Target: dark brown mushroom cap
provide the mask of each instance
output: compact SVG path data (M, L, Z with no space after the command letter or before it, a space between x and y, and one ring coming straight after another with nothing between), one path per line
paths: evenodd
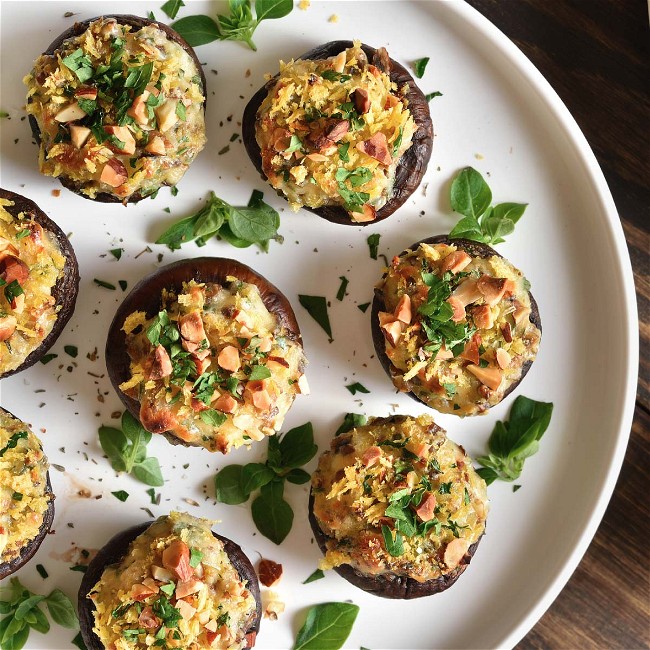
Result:
M51 528L54 518L55 511L54 502L54 497L51 486L49 472L46 475L46 494L53 495L43 516L43 521L35 538L28 542L23 548L18 556L9 562L0 563L0 580L1 580L12 574L24 566L35 554ZM10 415L12 418L17 419L14 415L5 409L0 408L0 412Z
M164 32L168 39L180 45L192 58L196 66L205 96L206 80L202 66L193 48L173 29L161 22L138 16L127 14L107 14L75 23L55 39L42 54L53 55L68 40L84 33L92 22L102 18L115 18L119 24L129 25L137 29L152 25ZM106 192L98 193L93 200L80 191L83 183L75 182L63 176L58 177L63 186L84 198L105 203L135 203L150 195L142 196L139 191L133 194L126 200ZM30 114L28 117L33 136L38 144L40 144L40 130L34 116ZM207 103L207 95L204 104L204 113Z
M468 566L483 536L484 532L475 543L470 546L459 565L450 572L434 580L420 582L410 577L389 572L384 574L370 575L359 571L350 564L344 564L333 568L336 572L349 582L355 586L377 596L393 599L412 599L431 595L444 591L455 583ZM324 533L314 513L314 495L310 489L308 516L313 533L321 552L325 554L327 550L327 542L333 539ZM391 423L398 424L405 420L407 416L395 415L384 418L377 418L372 422L379 425Z
M128 316L135 311L145 311L148 319L160 312L162 289L180 292L184 282L213 283L226 284L228 276L233 276L244 282L256 285L266 308L278 319L278 325L286 329L288 337L302 346L300 330L295 314L288 300L281 291L266 279L241 262L229 258L201 257L181 260L163 267L143 279L132 289L118 309L109 328L105 355L108 373L113 386L124 405L139 420L140 403L120 390L119 385L130 379L130 359L126 349L126 335L121 328ZM173 444L185 444L175 436L165 433L165 437Z
M125 556L131 543L154 522L148 521L129 528L113 536L99 551L89 564L82 579L78 595L78 609L81 635L88 650L104 650L104 646L97 635L93 632L95 607L93 602L88 596L95 585L101 578L105 568L112 564L120 562ZM259 583L254 569L250 561L239 545L227 538L221 536L213 531L213 536L222 542L230 561L242 579L247 581L247 588L255 598L256 604L256 612L246 633L259 632L262 610Z
M52 289L52 295L60 309L57 314L57 318L51 331L36 349L30 353L20 366L13 370L0 374L0 378L8 377L33 365L47 352L56 341L74 312L79 286L79 274L78 263L71 243L59 226L53 221L32 201L21 195L0 188L0 198L15 202L13 206L5 206L5 209L13 215L23 212L27 218L33 217L38 224L53 237L65 258L64 272Z
M392 380L393 374L393 366L385 352L385 338L379 326L379 312L386 310L381 288L375 288L371 312L371 328L373 341L377 356L384 370ZM483 243L461 238L452 239L445 235L438 235L414 243L399 255L404 255L407 250L416 250L421 243L433 245L438 244L454 245L474 257L488 258L493 256L504 257L488 245ZM528 291L531 305L530 321L542 332L541 319L537 303L532 294ZM506 397L520 384L532 365L532 361L527 361L522 365L520 378L511 384L505 392L502 399ZM412 392L406 393L415 400L431 408L429 404L421 400Z
M342 206L325 206L318 208L302 207L329 221L340 224L356 226L372 225L392 215L418 187L426 171L432 150L434 133L427 100L416 84L413 78L405 68L390 58L389 78L400 88L407 83L409 89L406 95L409 110L418 128L413 137L412 144L401 158L397 168L391 197L383 207L377 211L375 220L367 222L354 222ZM261 151L255 136L255 126L258 110L280 75L276 75L255 93L245 108L242 125L244 142L248 155L264 180L266 180L262 167ZM304 53L298 59L321 60L334 56L340 52L353 46L353 41L340 40L326 43ZM377 51L375 48L362 43L361 48L371 62ZM284 198L284 194L278 190L278 195Z

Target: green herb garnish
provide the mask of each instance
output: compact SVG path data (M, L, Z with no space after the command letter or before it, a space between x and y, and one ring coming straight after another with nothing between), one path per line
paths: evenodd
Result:
M343 647L351 631L359 611L359 606L344 602L330 602L313 606L308 610L306 620L297 635L293 650L316 650L320 649L337 650Z
M347 390L354 396L357 392L367 394L371 392L359 382L353 382L355 383L346 386Z
M359 426L363 426L367 423L367 419L365 415L353 413L347 413L344 417L343 423L339 427L335 433L335 436L345 433Z
M341 283L336 295L337 300L342 301L346 295L346 291L349 281L345 276L340 276Z
M129 493L123 490L121 490L117 491L111 492L112 495L116 497L119 501L124 502L128 499L129 495Z
M430 59L429 57L425 57L414 61L413 65L413 69L416 77L419 79L423 77L426 67Z
M112 284L102 280L95 278L94 277L93 281L96 285L110 290L116 290L116 286Z
M450 196L451 206L454 211L464 215L449 234L449 238L464 238L489 244L497 244L503 242L505 237L513 232L516 224L525 211L527 204L511 203L503 203L490 207L492 192L480 173L471 167L466 167L455 177L451 185Z
M506 481L513 481L520 477L526 458L536 454L539 448L539 442L549 425L553 409L553 404L533 400L524 396L518 396L515 400L511 409L509 420L505 422L498 421L495 426L488 441L489 455L476 458L477 462L485 467L476 470L489 486L496 479Z
M126 410L121 417L122 430L115 428L103 426L99 427L99 441L114 470L127 472L145 484L155 486L162 486L164 482L158 460L153 457L146 457L146 446L151 439L152 434L144 429L141 424Z
M443 93L442 93L438 91L434 91L434 92L424 95L427 102L436 97L443 96Z
M307 584L324 578L325 576L324 572L320 569L316 569L309 577L301 584Z
M330 339L332 338L332 332L328 314L327 299L321 296L298 295L300 303L327 334Z
M371 259L376 260L378 259L378 248L381 235L379 233L375 233L368 236L367 241L369 249L369 252Z
M161 6L161 10L171 19L175 19L181 7L185 6L184 0L169 0Z

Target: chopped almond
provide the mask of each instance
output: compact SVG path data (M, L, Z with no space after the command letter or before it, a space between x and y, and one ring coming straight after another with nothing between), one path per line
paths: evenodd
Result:
M92 131L88 128L83 126L73 124L70 127L70 135L72 144L78 149L82 148L88 139Z
M394 315L396 319L408 325L411 321L412 317L411 304L411 300L409 294L405 293L401 297L394 312Z
M358 150L375 159L387 166L391 165L393 161L389 151L386 137L383 132L377 132L372 137L365 141L360 142L355 146Z
M135 151L135 140L130 130L125 126L108 125L103 128L109 135L113 135L116 139L123 143L123 147L110 142L110 148L119 153L122 153L126 155L132 155Z
M428 460L430 449L430 445L425 443L419 443L414 447L413 452L419 458L424 461Z
M516 291L516 282L510 279L506 279L505 286L504 285L505 293L506 295L511 294L509 295L514 295Z
M399 321L394 321L380 326L380 327L385 337L391 346L395 347L401 336L404 325Z
M17 325L17 319L13 316L9 315L9 316L0 317L0 341L5 341L11 337L15 330Z
M185 315L179 319L179 325L181 336L188 341L199 343L206 339L206 335L201 317L199 312L195 311Z
M506 282L505 278L494 278L483 274L477 281L477 287L483 296L486 302L489 306L494 307L503 297L505 292Z
M175 606L180 613L182 618L187 621L191 620L196 612L196 608L191 605L186 601L180 599L176 601Z
M273 402L266 388L266 384L265 380L256 380L247 382L245 392L245 394L257 409L266 411L270 410Z
M465 308L463 304L459 299L452 295L447 300L448 304L452 307L453 312L452 317L452 322L458 323L464 320L466 315L465 312Z
M127 170L122 162L114 158L108 160L102 171L100 178L100 182L104 183L112 187L116 188L125 183L128 179Z
M227 345L218 353L217 362L220 367L231 372L236 372L241 367L241 363L238 349L231 345Z
M143 584L134 584L131 590L131 598L137 602L141 602L150 596L156 593L152 588Z
M451 253L444 258L440 266L440 271L443 273L449 271L453 274L459 273L467 267L471 262L472 258L464 251L458 250Z
M435 356L435 360L446 360L450 359L454 356L452 351L447 349L445 345L442 345L439 349Z
M234 320L244 327L249 329L253 329L254 323L252 317L246 312L242 310L238 310L234 316Z
M464 306L466 306L480 299L482 295L477 286L477 280L474 278L467 278L460 283L453 292L451 295L461 301Z
M174 574L182 581L187 581L192 577L194 572L189 563L189 547L181 539L175 539L165 549L162 554L162 559L163 567L169 570Z
M151 93L146 89L142 94L138 95L133 101L126 114L131 117L140 125L144 125L148 124L148 113L146 103L146 101Z
M224 393L218 397L218 399L211 405L216 409L225 413L233 413L237 409L238 403L233 396L227 393Z
M179 582L176 586L174 594L177 599L185 598L187 596L196 593L200 591L204 585L204 583L193 578L187 581Z
M466 343L463 352L459 356L464 359L469 361L474 364L478 365L480 360L479 345L477 340L475 336L471 340Z
M8 253L4 253L0 258L0 277L4 282L5 284L9 284L15 280L22 286L28 278L30 273L29 268L26 263L19 258Z
M283 572L282 564L277 563L271 560L265 559L261 559L258 568L258 575L261 583L266 587L271 587L277 584L281 579Z
M444 553L444 561L448 568L452 569L457 566L465 555L469 547L469 542L463 538L455 538L450 542L448 543Z
M376 209L372 206L368 204L364 204L362 208L362 212L351 212L350 214L353 220L360 223L372 221L376 219Z
M516 324L519 325L525 318L529 316L531 312L531 308L525 306L517 300L514 301L515 309L513 316Z
M389 312L383 312L379 311L378 314L379 322L380 326L390 323L395 322L396 318L394 314Z
M482 368L478 365L469 364L466 369L471 373L483 384L492 390L497 390L501 383L503 375L501 369L494 367L490 367Z
M177 123L178 119L176 112L177 100L168 99L161 105L155 108L154 110L157 120L159 130L163 133L169 130Z
M202 358L197 355L192 355L191 359L195 363L196 369L196 374L199 376L205 372L210 366L213 360L207 356Z
M19 295L12 298L10 302L10 306L14 313L23 313L25 305L25 293Z
M155 349L152 356L148 359L148 366L147 379L154 380L158 380L171 375L172 371L172 362L166 349L160 344L158 344Z
M260 341L258 348L260 352L268 353L272 349L273 341L271 336L264 336Z
M151 606L146 606L139 615L138 622L140 626L146 629L152 629L160 627L160 621L155 615Z
M349 131L350 127L350 124L348 120L340 119L342 120L333 120L329 122L324 131L325 137L333 143L340 141Z
M170 582L173 580L173 576L171 572L164 568L156 565L152 565L151 570L152 577L156 580L163 582Z
M17 248L8 240L4 238L0 237L0 260L3 256L1 254L5 252L12 254L17 256L19 252Z
M366 450L363 454L361 458L362 464L367 468L372 466L378 462L382 455L381 449L377 446L373 445Z
M357 113L361 115L367 113L370 108L370 104L369 95L367 90L360 88L356 88L352 95L353 100Z
M92 87L82 86L75 90L74 95L77 99L81 99L94 101L97 97L98 92L96 87Z
M271 368L275 365L283 368L289 368L290 366L289 362L284 358L277 356L273 356L271 355L267 357L266 362L267 368L270 364Z
M306 375L302 374L299 378L297 382L297 387L300 394L306 395L310 394L310 390L306 376Z
M392 94L388 94L386 98L386 101L384 106L385 110L387 110L394 107L398 104L400 100L394 95Z
M334 58L332 62L332 66L335 71L339 73L343 72L345 68L346 58L346 52L347 51L343 50L337 54Z
M511 363L511 359L510 355L506 350L502 348L498 348L496 352L496 357L497 363L500 368L504 369L508 367Z
M158 136L153 136L148 142L144 149L147 152L156 155L166 155L166 149L165 142L162 137Z
M324 162L328 161L328 157L322 154L318 153L310 153L305 156L306 158L315 162Z
M423 497L421 502L415 511L419 519L424 522L430 521L434 516L434 512L436 505L436 498L433 493L427 492Z
M512 334L511 327L509 322L506 322L501 325L501 330L505 341L508 342L512 342Z
M494 322L494 317L488 304L484 304L473 308L471 314L477 328L487 330L493 326Z
M86 114L76 101L73 103L68 105L58 112L54 119L58 122L65 123L81 119L87 116Z

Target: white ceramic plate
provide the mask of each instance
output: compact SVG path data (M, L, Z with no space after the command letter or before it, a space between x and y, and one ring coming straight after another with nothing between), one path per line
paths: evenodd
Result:
M217 530L242 544L254 562L260 555L282 563L286 572L277 590L287 609L277 622L263 620L259 648L289 648L310 604L350 599L362 607L347 648L483 648L514 645L535 623L571 575L596 529L615 484L631 424L638 353L633 280L620 223L606 183L582 134L557 96L523 54L494 27L464 3L316 2L282 20L264 23L256 35L258 53L232 41L199 47L199 58L207 63L209 143L173 196L165 188L158 197L127 208L91 203L63 189L59 198L52 198L58 182L37 174L37 152L21 109L25 99L21 77L30 70L33 59L75 19L62 17L69 10L80 20L105 12L163 16L158 2L2 2L0 6L2 55L0 107L12 116L1 124L1 185L34 200L72 236L83 280L75 314L53 350L59 357L2 382L2 405L34 425L51 460L67 471L51 470L57 513L54 528L34 560L18 574L25 584L41 593L60 585L74 598L81 574L71 572L70 548L98 549L114 532L146 519L145 506L159 516L174 508L221 520ZM160 506L151 506L144 486L127 476L116 476L103 456L96 437L99 424L116 424L111 415L122 408L106 377L103 352L107 327L123 294L94 286L92 278L133 283L156 268L158 252L168 261L199 255L234 256L251 265L282 289L292 301L303 331L313 395L299 398L286 421L286 428L312 420L320 449L324 450L346 411L380 415L423 412L423 408L404 395L396 395L373 354L368 319L356 306L370 300L383 263L369 259L366 237L381 232L380 252L392 256L417 239L449 231L455 221L447 200L449 181L459 168L471 164L488 177L495 200L529 202L528 212L499 251L527 273L540 307L544 329L540 356L516 393L555 403L554 417L537 455L528 460L516 495L508 483L490 487L492 506L487 532L469 570L449 592L408 603L382 600L356 589L335 574L303 586L321 557L307 524L307 486L288 486L288 498L297 513L292 532L279 548L255 532L248 507L214 504L214 471L228 463L254 461L266 454L260 446L224 457L153 441L149 451L160 459L166 481ZM265 189L238 140L224 156L217 153L240 128L239 120L248 97L263 83L263 73L276 71L278 58L290 59L324 41L357 37L373 46L385 45L395 59L407 63L424 56L432 57L420 88L445 93L430 103L436 135L432 160L422 186L394 217L368 228L336 226L305 212L292 215L270 190L265 198L282 212L283 245L272 243L269 255L212 241L202 250L191 244L173 254L159 245L138 256L170 222L192 212L210 189L236 205L247 200L253 188ZM483 453L494 422L507 416L513 396L485 417L466 420L440 415L436 420L474 456ZM298 292L329 297L333 344L297 302ZM72 634L55 626L47 638L31 633L29 648L68 648ZM343 386L357 379L372 391L356 400ZM192 2L178 16L215 11L212 3ZM349 293L341 303L335 299L341 274L350 278ZM80 354L74 361L62 351L65 344L78 345ZM123 245L125 255L117 263L106 251ZM131 493L124 504L110 494L121 488ZM51 577L44 582L34 570L43 563ZM80 498L83 488L96 498ZM96 362L86 356L97 349Z

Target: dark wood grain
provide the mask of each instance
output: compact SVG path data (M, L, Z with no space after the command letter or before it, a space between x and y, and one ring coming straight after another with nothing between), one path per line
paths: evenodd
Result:
M571 111L593 149L609 185L621 219L633 264L639 312L641 345L640 376L634 422L629 445L616 489L595 538L567 586L531 632L517 645L517 650L550 648L619 649L650 648L650 532L648 468L650 464L650 239L648 226L650 221L650 141L648 137L650 118L649 77L650 45L647 4L641 0L467 0L518 45L548 80Z

